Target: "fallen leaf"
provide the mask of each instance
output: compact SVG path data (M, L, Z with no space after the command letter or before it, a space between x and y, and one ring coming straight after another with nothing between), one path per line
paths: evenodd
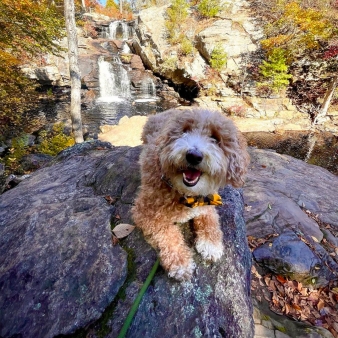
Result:
M321 299L319 299L319 301L317 305L317 308L319 311L323 309L325 305L324 301Z
M117 245L119 241L119 239L114 235L112 235L112 240L113 246Z
M296 304L291 304L292 308L293 308L298 311L301 311L301 307Z
M123 238L129 235L135 228L135 226L128 224L119 224L112 230L116 237L119 238Z

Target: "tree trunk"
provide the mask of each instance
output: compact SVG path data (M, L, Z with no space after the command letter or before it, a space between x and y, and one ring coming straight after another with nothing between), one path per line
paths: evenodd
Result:
M119 1L120 5L120 12L122 15L123 11L123 1L121 0Z
M75 138L75 143L80 143L84 141L83 136L82 128L81 107L81 77L79 69L78 60L78 47L77 32L75 20L75 13L74 0L64 0L64 9L67 33L68 43L69 68L70 72L71 86L71 107L70 109L71 113L72 127Z
M317 124L321 122L320 120L326 116L327 112L329 107L335 90L338 84L338 76L334 76L332 79L330 84L325 95L320 111L316 117L314 121L314 124Z

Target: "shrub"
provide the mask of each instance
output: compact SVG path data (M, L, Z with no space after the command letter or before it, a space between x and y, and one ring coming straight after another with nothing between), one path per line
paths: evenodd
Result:
M288 67L286 63L286 53L284 49L278 48L274 48L271 52L268 57L268 61L263 61L260 67L260 75L266 80L261 84L270 85L274 92L278 92L287 87L289 83L289 79L292 78L292 74L288 74Z
M176 56L172 56L172 57L167 58L160 66L161 71L164 72L168 71L172 71L176 69L177 63L178 60Z
M28 136L27 134L23 134L11 140L11 147L9 151L10 152L9 154L5 156L4 161L5 164L8 169L13 172L19 173L23 173L22 169L20 168L20 164L19 164L22 157L28 153L28 149L27 142Z
M67 136L64 132L64 123L58 123L53 126L51 133L43 132L41 135L43 139L41 143L40 143L38 147L38 151L42 153L54 156L58 154L58 153L66 148L71 146L75 144L74 136Z
M222 7L221 5L221 1L219 0L201 0L197 8L199 13L204 17L209 17L207 18L215 17L220 11Z
M220 71L223 69L227 62L227 54L224 49L222 45L223 44L218 43L214 48L211 54L210 63L211 67L216 70L219 71Z
M226 110L227 113L231 116L245 117L245 114L246 110L244 106L238 105L235 105L228 107Z
M186 37L184 37L181 42L180 47L180 52L184 55L193 55L194 53L194 47L192 42Z
M165 24L167 31L168 35L168 39L170 43L174 44L178 43L181 36L182 38L181 27L188 16L188 12L189 4L187 4L186 0L173 0L171 6L166 10L167 18Z

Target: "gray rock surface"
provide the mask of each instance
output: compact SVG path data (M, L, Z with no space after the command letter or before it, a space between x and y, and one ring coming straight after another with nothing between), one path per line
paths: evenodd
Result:
M96 156L89 157L71 156L68 160L40 170L14 188L0 196L0 318L0 336L5 337L16 336L29 337L52 337L62 334L68 334L100 317L103 311L114 298L126 275L126 253L118 246L113 247L110 232L110 217L112 209L101 196L95 195L85 179L86 170L93 170L104 152L97 151Z
M338 277L338 264L332 261L333 268L332 270L337 272L337 273L332 272L327 266L325 259L325 255L317 255L309 246L299 239L299 238L294 232L287 230L277 237L270 243L266 243L253 251L253 256L256 262L271 270L276 274L288 277L293 280L300 282L304 285L320 287L326 286L329 282L334 280Z
M136 230L118 245L112 246L110 223L131 222L130 208L140 181L137 159L141 148L120 147L109 150L103 142L91 142L78 145L64 151L46 167L37 171L19 185L0 196L0 336L5 337L16 336L31 337L52 337L62 334L70 334L93 323L91 333L108 327L105 336L115 337L120 328L142 283L146 278L156 258L156 252L145 242L141 233ZM187 336L220 337L253 337L252 309L250 295L250 277L251 255L245 240L245 225L243 215L243 199L240 191L228 187L222 193L226 205L220 209L225 237L226 253L218 264L213 264L201 261L196 253L197 270L191 282L181 284L169 279L163 270L159 269L151 286L146 293L127 336L132 337ZM193 243L188 225L185 229L188 240ZM103 198L108 194L111 198L111 205ZM96 322L106 308L105 315Z
M249 299L251 255L246 246L245 224L242 214L243 202L241 192L230 187L226 187L221 192L224 204L222 208L218 208L221 218L225 244L225 253L222 259L217 263L209 263L202 261L200 255L196 254L194 258L198 266L191 281L179 284L173 280L169 280L163 270L158 271L154 281L145 295L126 337L222 337L251 337L253 333L252 310ZM135 267L136 280L127 287L126 292L129 298L119 301L110 324L112 331L108 337L116 337L131 306L131 300L135 298L140 288L155 260L155 253L144 241L138 232L134 232L122 244L136 254ZM192 246L193 242L189 228L185 227L186 241ZM128 218L122 220L129 222Z
M244 194L246 206L245 216L247 223L247 234L261 238L269 234L275 233L280 234L287 229L316 238L319 243L324 237L317 223L306 215L302 208L307 209L318 215L322 221L331 224L337 231L338 227L338 208L336 203L338 196L338 177L326 170L317 166L309 164L286 155L277 154L273 151L255 149L250 151L251 162L246 184L244 188Z

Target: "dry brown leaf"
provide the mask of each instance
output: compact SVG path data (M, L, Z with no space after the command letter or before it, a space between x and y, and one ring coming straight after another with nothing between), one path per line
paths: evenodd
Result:
M264 277L264 278L265 283L268 287L271 279L271 277L267 275L267 276Z
M301 307L296 304L291 304L292 308L296 310L297 311L301 311Z
M323 309L325 305L324 301L321 299L319 299L319 301L317 305L317 308L319 311Z
M112 235L112 240L113 246L117 245L119 241L119 239L114 235Z
M135 228L135 226L128 224L119 224L112 230L116 237L119 238L123 238L129 235Z
M275 284L275 282L271 280L270 279L269 285L268 285L270 290L275 291L277 290Z

